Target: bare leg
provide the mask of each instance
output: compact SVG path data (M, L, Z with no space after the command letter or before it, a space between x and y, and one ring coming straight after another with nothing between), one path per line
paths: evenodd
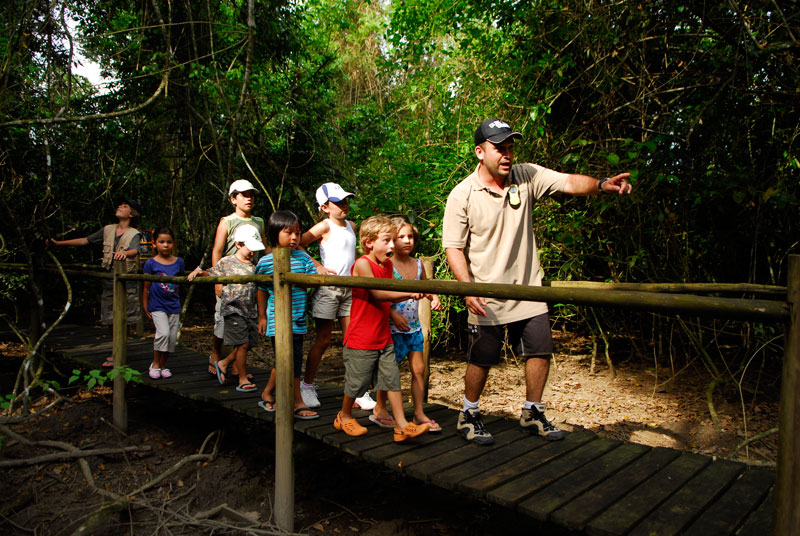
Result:
M223 340L212 334L212 348L210 356L210 360L211 366L220 359Z
M376 392L376 405L373 409L373 414L378 417L382 419L387 419L391 417L387 409L386 403L387 401L387 392L380 390Z
M306 368L304 376L304 380L306 384L312 384L325 350L330 346L331 340L331 334L334 321L325 319L315 319L317 331L316 338L314 343L309 351L306 361Z
M168 352L158 351L154 351L154 364L153 368L163 369L166 368L166 363Z
M295 378L293 384L294 382L294 409L297 410L302 408L303 410L301 413L302 416L309 417L317 415L317 412L312 410L306 406L302 398L300 387L300 378Z
M478 401L485 386L489 372L489 367L482 367L470 363L467 366L465 373L465 396L470 402L474 402Z
M352 409L355 399L345 394L343 397L342 408L340 412L340 420L342 423L347 422L354 419L352 415Z
M399 391L388 391L387 396L391 406L394 419L397 427L401 429L404 429L408 423L405 417L402 399L402 393Z
M423 403L425 387L424 368L424 364L422 352L417 351L409 352L409 364L411 372L411 391L414 410L414 417L417 422L422 422L430 420L424 412Z
M263 401L273 403L275 402L274 393L276 385L276 370L274 367L271 371L269 379L267 384L262 393L261 397Z
M525 366L526 394L526 400L533 402L541 402L544 388L548 377L550 361L549 356L543 357L534 357L527 359Z
M250 383L246 373L246 358L249 347L249 343L244 343L246 344L239 345L231 355L235 355L234 367L237 371L239 379L239 386Z

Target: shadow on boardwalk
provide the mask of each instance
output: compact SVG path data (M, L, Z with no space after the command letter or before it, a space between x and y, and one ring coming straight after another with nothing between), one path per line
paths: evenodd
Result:
M365 413L360 419L370 432L361 438L351 438L332 428L332 421L340 405L341 388L326 385L319 391L323 405L319 421L297 421L295 428L298 435L323 442L345 453L392 470L425 484L406 484L432 499L462 497L464 501L481 500L501 508L487 508L558 532L566 530L594 534L720 534L770 532L774 471L663 448L654 448L602 438L587 432L570 433L563 441L549 443L520 431L513 420L494 418L485 421L498 442L492 447L476 447L454 434L457 412L433 404L426 412L444 427L442 434L429 434L407 444L393 444L391 432L369 426ZM203 403L209 419L214 418L208 410L214 406L235 412L239 418L271 422L272 416L257 407L258 394L236 392L232 386L220 386L206 370L204 355L180 349L170 360L173 378L148 383L161 390ZM61 329L50 339L50 347L64 357L97 367L111 347L106 332L96 329L70 326ZM145 371L153 353L151 341L130 341L127 358L132 367ZM361 494L367 502L375 499L371 490L342 488L348 494ZM324 471L319 479L348 478L337 471ZM267 373L257 370L255 384L265 385Z

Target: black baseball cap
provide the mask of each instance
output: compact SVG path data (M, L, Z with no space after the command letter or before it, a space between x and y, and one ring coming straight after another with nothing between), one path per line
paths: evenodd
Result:
M137 200L129 198L123 195L118 197L116 201L116 207L123 203L127 204L133 209L141 216L143 212L142 206Z
M476 131L474 139L476 147L485 141L489 141L495 144L502 143L510 137L521 139L522 137L521 133L513 131L509 125L500 119L496 118L490 118L483 121Z

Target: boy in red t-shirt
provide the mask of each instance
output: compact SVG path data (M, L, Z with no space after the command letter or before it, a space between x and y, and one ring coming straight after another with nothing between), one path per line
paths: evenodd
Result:
M395 358L393 343L389 326L390 302L424 298L424 294L353 288L350 323L345 334L343 354L345 369L345 384L342 408L334 422L334 427L352 436L359 436L367 433L367 429L359 424L352 414L353 402L372 384L376 390L386 391L395 421L394 441L399 442L421 435L429 430L429 424L418 425L406 420L403 409L399 370ZM373 216L361 223L359 239L362 251L366 254L355 261L352 270L352 276L392 279L392 264L389 258L393 255L395 228L387 217Z

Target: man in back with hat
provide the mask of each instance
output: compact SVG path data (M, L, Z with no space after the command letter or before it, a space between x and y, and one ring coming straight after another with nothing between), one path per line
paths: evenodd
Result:
M47 239L48 246L70 246L103 245L103 254L101 264L107 270L113 270L113 261L124 261L124 273L137 273L139 268L139 248L141 233L131 225L141 216L142 209L138 201L123 196L118 199L115 213L118 223L107 225L87 237L63 240ZM113 326L113 280L103 278L102 283L101 310L101 324L109 326ZM128 325L137 323L141 314L139 302L138 284L134 282L125 282L127 298L127 321ZM104 367L113 367L113 356L109 356L103 364Z
M560 173L534 164L513 164L514 140L523 137L500 119L492 118L484 121L475 132L475 153L479 161L475 171L455 187L448 196L443 224L443 244L451 270L458 281L466 282L541 285L542 277L533 230L532 205L542 197L562 194L589 195L602 193L622 195L632 192L627 173L599 180L585 175ZM494 440L483 424L478 404L491 366L499 363L506 330L515 355L525 360L526 400L521 412L520 426L549 440L563 439L565 433L550 423L545 416L545 406L541 400L548 374L553 345L546 303L475 297L467 297L469 337L463 406L456 430L466 439L480 445L491 445Z

